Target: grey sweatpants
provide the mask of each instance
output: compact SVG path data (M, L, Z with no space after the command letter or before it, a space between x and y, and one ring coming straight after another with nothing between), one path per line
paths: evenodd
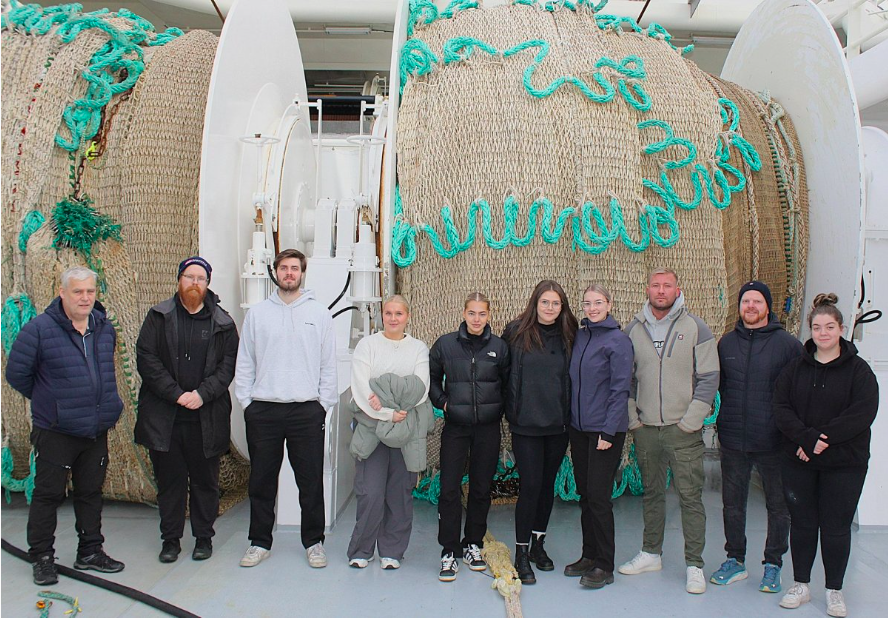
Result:
M347 550L348 558L371 558L376 548L380 557L402 560L410 539L413 513L412 492L416 484L416 473L408 472L400 449L393 449L380 443L367 460L356 462L355 491L357 501L356 524Z

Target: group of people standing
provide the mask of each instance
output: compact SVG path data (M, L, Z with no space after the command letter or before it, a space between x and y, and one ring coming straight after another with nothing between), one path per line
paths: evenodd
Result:
M834 295L818 295L808 319L813 338L803 346L783 329L772 311L768 286L754 280L739 289L737 326L718 341L703 321L688 311L675 271L658 268L649 275L644 306L624 329L611 315L614 299L607 288L593 283L583 293L579 323L560 284L549 280L538 282L521 314L498 337L490 331L491 301L477 291L465 299L462 324L429 347L408 334L409 303L397 294L383 303L383 330L358 342L353 357L351 387L356 472L356 524L347 550L350 567L365 568L378 553L382 569L399 569L410 539L416 474L426 469L426 437L434 428L431 404L445 413L440 455L439 543L442 547L439 580L454 581L461 562L473 571L486 569L482 551L505 414L520 482L515 515L515 568L523 584L536 583L535 571L556 568L545 547L557 473L569 444L581 507L582 552L563 572L591 589L614 583L615 527L611 494L628 435L633 439L644 485L642 550L617 570L627 576L661 569L665 526L665 494L669 469L681 508L688 593L704 593L703 424L719 391L722 407L718 418L727 559L708 581L723 586L747 578L745 523L751 469L759 469L769 515L760 591L780 592L783 554L791 547L795 580L779 604L790 609L810 600L810 575L819 537L826 576L828 615L845 616L842 583L849 556L851 524L866 476L871 424L879 403L875 376L843 334L844 323ZM212 266L197 255L179 264L177 293L148 311L137 342L137 367L142 378L135 441L147 447L154 466L161 523L161 562L175 562L180 552L187 504L190 508L195 560L209 559L219 503L219 459L230 443L230 382L243 408L251 462L249 547L239 564L253 568L270 555L278 477L285 445L299 490L302 540L310 567L325 567L323 473L325 429L338 398L334 336L329 311L301 286L308 263L300 251L284 250L273 264L278 290L247 313L241 334L209 288ZM41 315L24 326L12 348L6 373L9 384L31 399L36 476L27 532L36 584L57 582L53 543L57 511L71 473L79 545L75 567L110 573L125 567L102 551L101 488L107 463L107 433L123 411L114 373L115 332L97 298L97 274L86 268L72 268L62 275L60 294ZM460 485L467 470L469 482L463 528Z

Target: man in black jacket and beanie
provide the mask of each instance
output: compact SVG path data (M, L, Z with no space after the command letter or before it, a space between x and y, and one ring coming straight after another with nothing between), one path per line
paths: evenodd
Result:
M31 439L35 460L34 487L27 524L27 535L35 585L53 585L59 580L53 552L58 509L65 499L69 474L72 480L75 527L79 539L75 569L112 573L122 571L125 565L103 552L104 538L101 531L102 491L108 460L108 432L117 422L124 407L118 393L115 370L116 333L101 303L96 301L98 282L97 273L84 267L73 267L62 273L60 292L43 313L23 326L10 351L6 371L7 383L31 401L32 425Z
M759 590L774 593L781 591L782 556L787 552L790 520L783 493L780 460L781 435L776 426L772 409L772 398L776 379L786 364L803 352L802 344L784 329L771 309L772 299L769 288L762 282L752 281L741 286L738 296L740 318L734 330L724 335L717 346L721 368L720 383L721 404L717 421L722 475L723 511L727 559L709 580L716 585L727 585L749 577L745 566L746 550L746 511L751 471L754 465L758 469L762 482L768 515L768 527L764 557L764 572Z
M213 526L218 514L220 456L229 449L231 400L228 388L233 378L239 340L235 324L227 312L218 305L219 299L208 287L212 271L210 264L197 255L181 262L178 269L178 290L175 295L150 309L142 326L137 343L137 368L142 379L134 441L148 448L155 472L162 544L159 560L166 563L175 562L181 550L180 541L184 531L186 500L190 490L191 528L196 541L192 556L193 560L204 560L212 555Z

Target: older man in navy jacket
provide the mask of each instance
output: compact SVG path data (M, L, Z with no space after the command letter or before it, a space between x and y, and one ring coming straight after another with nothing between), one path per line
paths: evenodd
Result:
M60 293L41 315L24 325L10 352L6 373L7 382L31 401L33 428L31 439L35 454L36 472L27 528L35 585L50 585L58 581L54 550L57 509L64 500L69 470L73 481L73 503L79 542L74 568L111 573L122 571L125 565L103 552L101 528L102 492L108 457L107 433L119 419L123 406L117 390L114 360L116 334L101 304L96 302L97 274L88 268L74 267L62 273Z

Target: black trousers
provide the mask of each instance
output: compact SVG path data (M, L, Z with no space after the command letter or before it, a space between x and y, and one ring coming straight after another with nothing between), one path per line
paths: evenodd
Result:
M249 537L252 545L271 549L279 475L282 463L285 443L298 489L301 512L301 540L306 548L324 540L325 515L323 478L325 425L325 410L318 401L283 403L253 401L245 412L246 432L251 464L249 487L251 510Z
M158 487L157 498L160 521L161 539L166 540L177 540L183 537L187 500L190 507L192 535L196 538L211 538L214 534L213 526L219 511L219 478L220 456L206 458L203 452L201 422L181 422L174 424L169 452L149 450Z
M533 531L546 532L554 501L554 482L565 455L569 439L567 432L559 434L546 436L530 436L512 433L512 444L519 475L519 496L515 511L517 543L529 543Z
M463 547L473 543L483 548L483 538L487 530L487 517L491 503L490 488L496 470L501 440L501 424L497 422L479 425L459 425L446 422L441 435L440 464L440 494L438 506L439 526L438 541L443 549L442 555L450 553L460 557ZM460 531L462 520L461 486L466 467L466 457L469 457L469 488L464 536L460 542Z
M75 526L79 540L77 553L78 557L90 556L100 550L104 541L101 531L102 487L105 479L108 457L107 430L94 439L77 437L34 427L30 439L35 450L35 480L27 527L27 534L30 556L35 560L46 555L54 555L55 532L57 525L57 509L65 500L69 471L72 477Z
M593 566L612 573L614 569L615 539L615 529L612 500L614 480L622 455L626 434L622 432L616 434L611 447L605 450L597 450L600 432L582 432L571 427L569 432L572 458L577 489L580 496L581 522L583 541L582 557L595 561Z
M726 540L725 549L728 557L745 563L747 549L746 526L747 506L751 473L753 466L758 469L762 482L768 516L766 545L764 551L764 562L782 567L784 555L788 548L789 540L790 518L784 496L782 477L782 461L784 456L781 451L748 452L736 451L720 445L720 453L722 477L723 515Z
M859 466L830 469L817 469L804 462L795 462L785 455L783 467L783 482L787 506L791 515L790 546L795 581L809 583L813 564L817 552L818 534L820 538L821 556L825 571L826 589L841 590L850 553L851 537L851 527L867 473L867 466Z

